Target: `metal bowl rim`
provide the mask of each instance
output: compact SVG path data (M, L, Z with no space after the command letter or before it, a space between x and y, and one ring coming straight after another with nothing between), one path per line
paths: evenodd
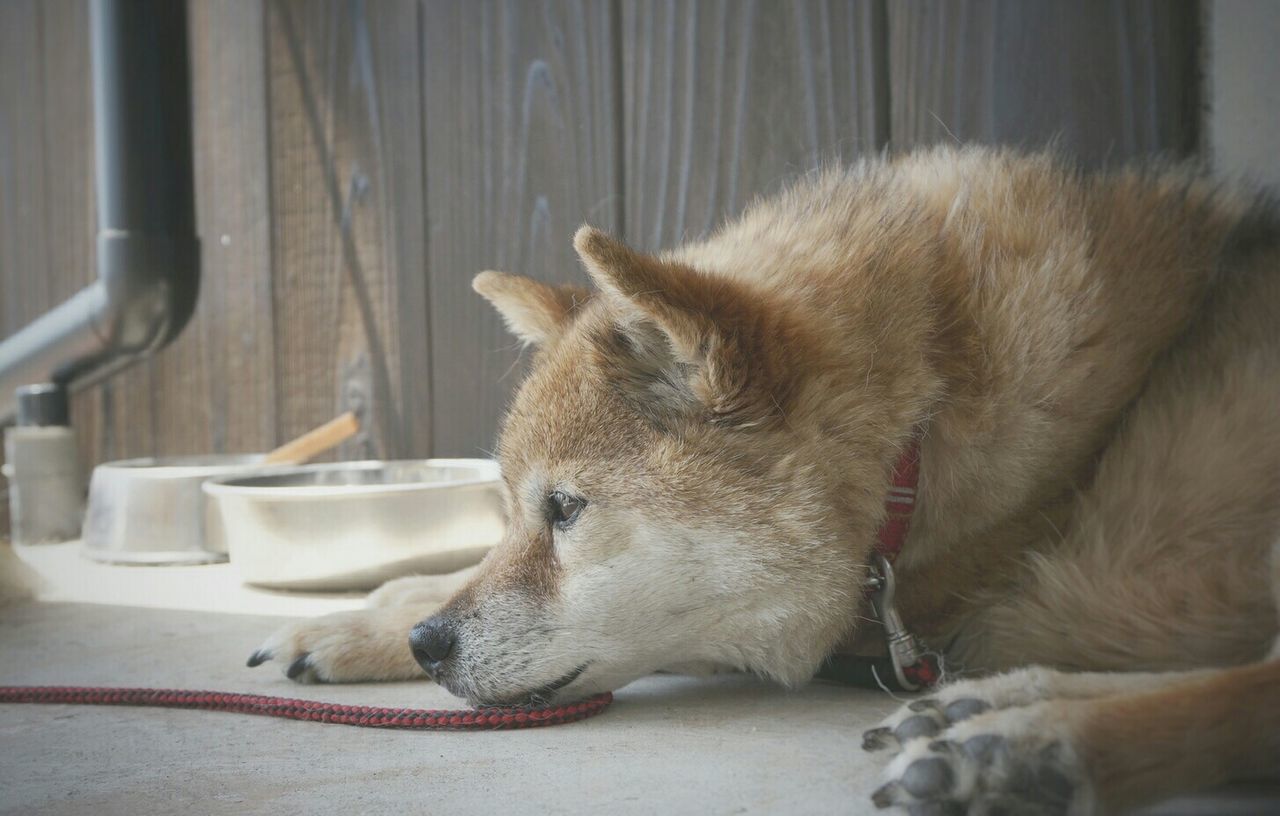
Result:
M262 464L263 453L224 454L163 457L142 457L106 462L95 466L93 470L114 476L122 476L133 479L180 479L210 476L228 477L245 475L246 471L252 471L256 475L264 475L258 472L281 466ZM199 459L226 460L221 462L210 461L205 464L195 464ZM191 464L178 464L185 461Z
M493 460L468 458L384 460L366 460L287 467L262 473L228 475L207 480L201 486L205 494L214 498L237 497L253 499L296 500L303 501L325 498L359 497L365 498L429 490L438 490L479 485L494 485L501 481L499 465ZM374 470L384 468L390 465L413 465L442 468L449 467L475 469L483 473L472 478L434 482L422 481L387 484L333 485L256 486L238 483L245 480L344 470ZM491 471L490 475L483 475L484 471Z

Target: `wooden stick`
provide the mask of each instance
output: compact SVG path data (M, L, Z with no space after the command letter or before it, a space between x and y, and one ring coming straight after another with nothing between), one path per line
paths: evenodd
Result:
M301 464L334 447L354 435L359 430L359 422L354 412L348 412L278 447L267 454L262 461L263 464Z

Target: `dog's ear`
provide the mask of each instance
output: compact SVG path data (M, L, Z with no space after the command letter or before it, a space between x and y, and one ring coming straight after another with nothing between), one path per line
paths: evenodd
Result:
M586 288L570 285L550 285L530 278L494 271L482 271L473 279L472 287L498 310L510 331L527 344L540 345L559 335L572 319L573 312L587 301L592 293Z
M780 308L769 308L759 294L728 278L708 275L687 265L639 252L596 229L584 226L575 234L574 245L589 274L619 315L619 329L635 365L629 376L633 390L649 400L647 415L660 420L662 411L683 410L695 404L708 420L726 427L756 427L780 420L795 380L795 369L789 362L788 341L794 334ZM657 334L668 347L655 354L651 338Z

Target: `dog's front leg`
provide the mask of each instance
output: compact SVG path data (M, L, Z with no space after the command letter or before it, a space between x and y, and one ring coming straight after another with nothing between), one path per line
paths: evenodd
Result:
M1115 675L1112 693L1106 693L1100 675L1086 676L1088 684L1062 687L1079 695L992 708L977 703L983 696L971 694L941 708L925 700L916 712L927 719L898 725L905 745L885 770L889 781L872 796L878 806L898 805L919 812L1074 814L1113 813L1231 780L1280 776L1280 660L1216 672L1166 676L1155 690L1122 692L1123 675ZM939 710L945 724L940 732L931 723ZM875 745L883 734L872 731L867 742ZM1083 693L1090 684L1101 696Z
M915 737L936 735L951 725L985 711L1024 707L1042 701L1088 699L1113 695L1147 691L1218 673L1219 669L1161 672L1066 672L1039 666L1032 666L986 677L951 682L893 712L880 725L864 734L864 749L874 751L889 748L896 749Z
M365 604L370 608L381 608L410 605L443 604L468 582L478 570L478 566L472 566L453 573L438 575L418 575L399 578L388 581L369 595Z

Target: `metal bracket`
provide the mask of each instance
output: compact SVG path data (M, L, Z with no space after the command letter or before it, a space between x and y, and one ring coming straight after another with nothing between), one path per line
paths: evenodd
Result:
M905 691L917 691L930 683L929 678L936 678L938 674L934 657L926 653L919 641L907 630L894 604L896 588L895 578L891 563L882 555L877 555L873 564L873 573L868 582L874 612L884 627L891 660L898 683Z

